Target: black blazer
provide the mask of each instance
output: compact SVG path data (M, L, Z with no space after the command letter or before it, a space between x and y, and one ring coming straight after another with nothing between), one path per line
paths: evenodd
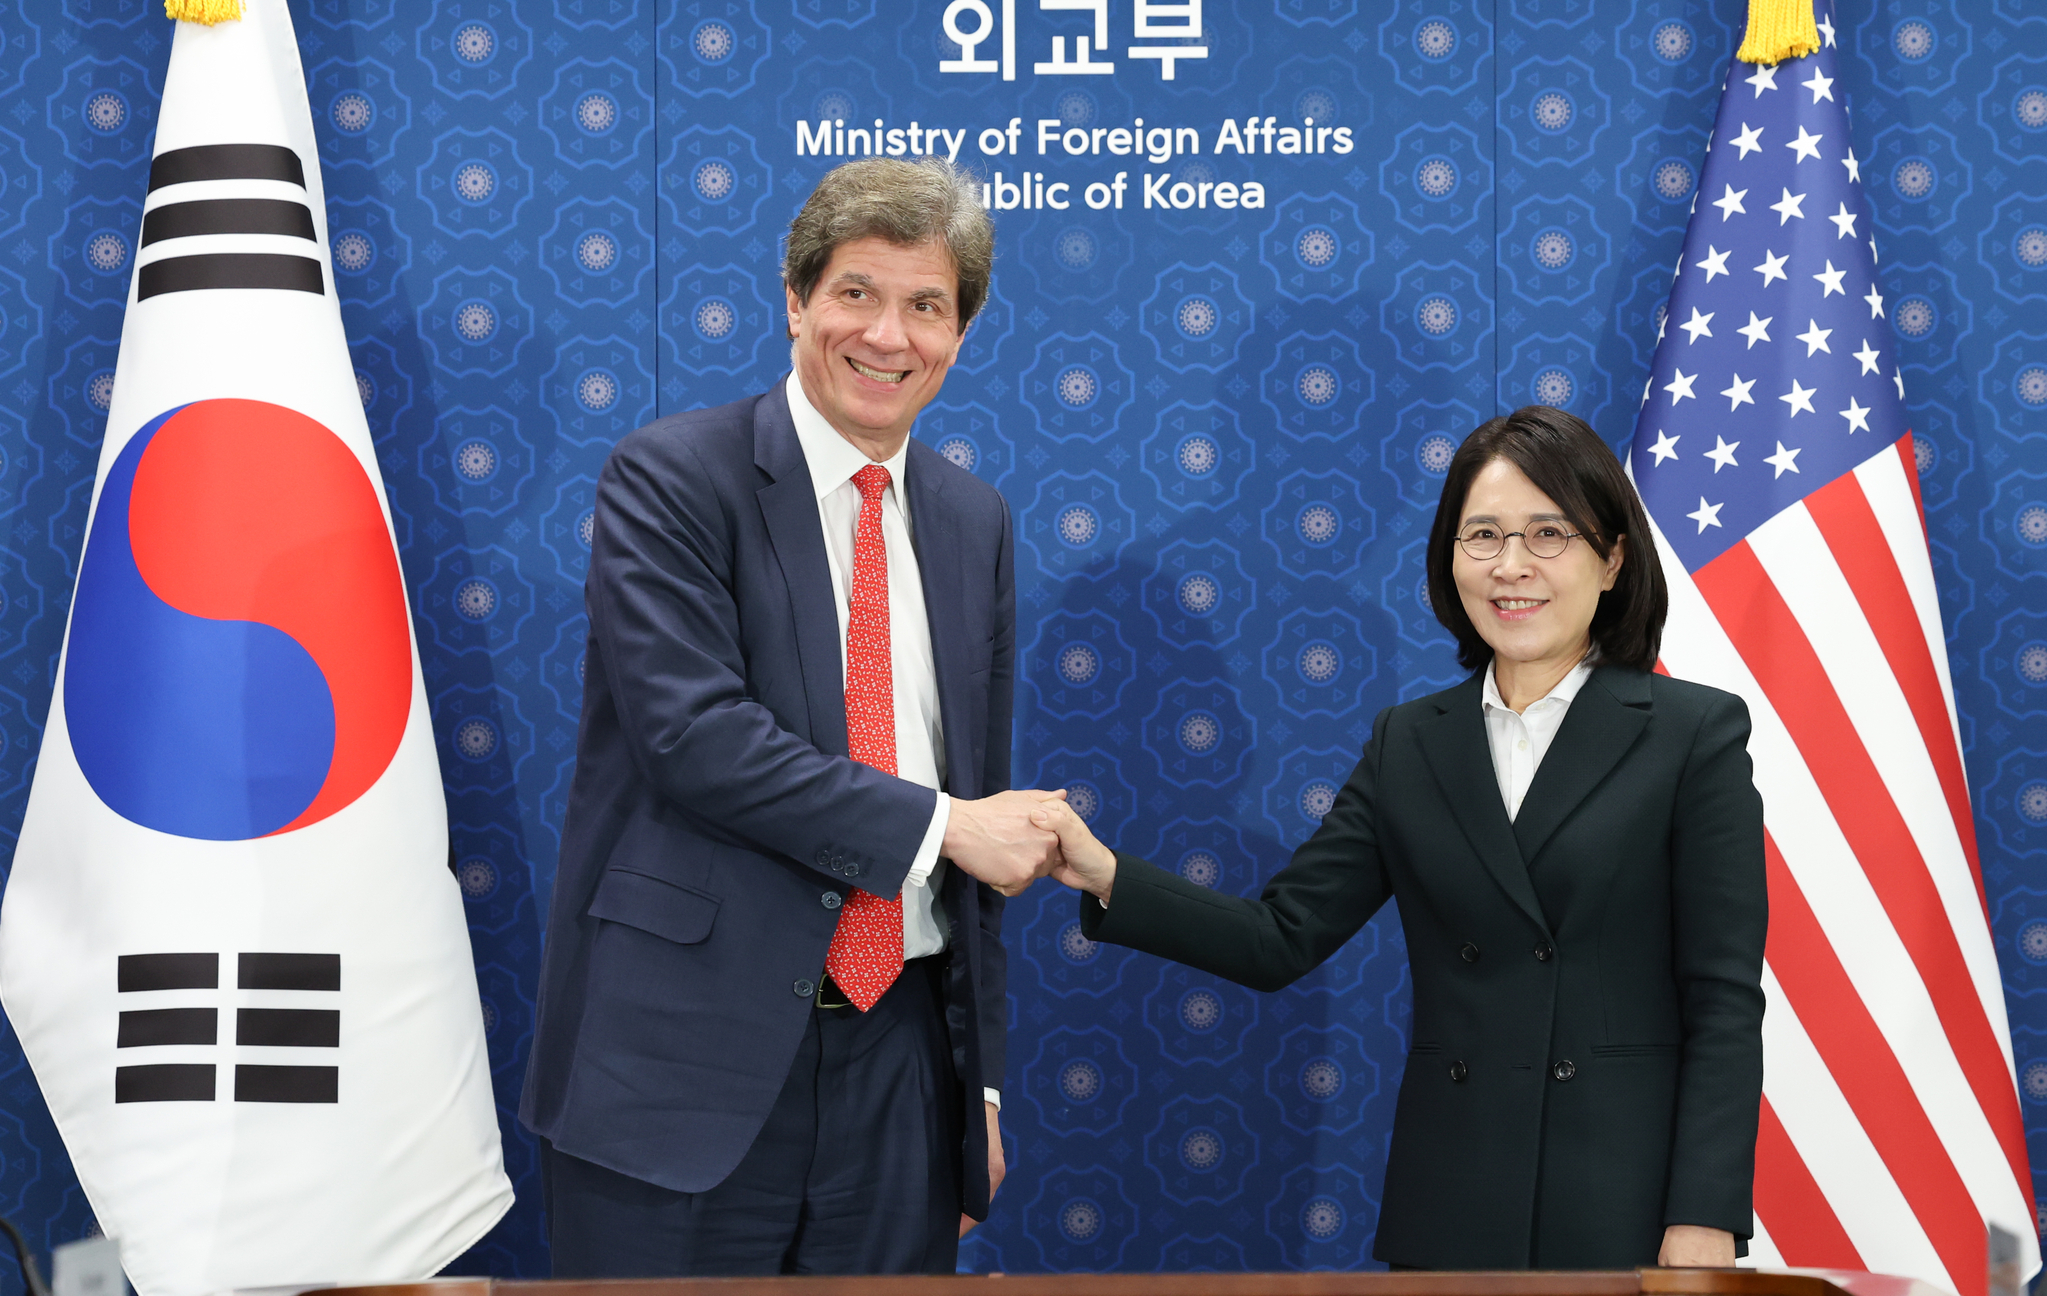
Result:
M586 602L590 626L578 752L550 912L521 1120L564 1152L680 1192L701 1192L723 1181L753 1143L783 1084L808 1020L843 897L855 886L886 896L899 891L929 822L937 793L848 759L840 636L815 494L781 381L760 397L665 418L627 436L611 453L599 482ZM970 800L1009 788L1015 616L1011 515L995 490L912 439L904 472L935 660L949 793ZM1001 895L954 867L940 885L952 939L944 997L960 1090L935 1097L961 1106L962 1211L983 1219L988 1203L986 1116L980 1090L1003 1084L1007 1014Z
M1596 671L1571 705L1514 822L1504 812L1481 716L1483 678L1379 713L1366 751L1319 827L1256 901L1221 895L1123 854L1109 907L1082 895L1082 928L1087 937L1147 950L1260 990L1281 989L1325 961L1390 897L1397 899L1413 976L1412 1048L1401 1084L1374 1255L1383 1260L1431 1268L1617 1268L1654 1264L1666 1224L1704 1224L1747 1238L1762 1074L1762 969L1767 915L1761 799L1752 782L1747 707L1737 696L1699 685L1607 666Z

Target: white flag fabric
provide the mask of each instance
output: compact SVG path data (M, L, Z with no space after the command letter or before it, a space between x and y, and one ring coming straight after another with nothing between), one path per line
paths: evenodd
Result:
M321 182L305 84L284 0L250 0L244 20L211 27L177 24L92 512L38 768L0 916L0 993L97 1216L142 1296L184 1296L233 1288L426 1277L476 1242L510 1207L473 964L457 887L448 872L444 794L393 533L334 293Z

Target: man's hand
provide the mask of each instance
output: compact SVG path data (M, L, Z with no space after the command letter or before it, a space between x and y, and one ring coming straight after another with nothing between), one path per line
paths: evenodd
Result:
M1006 1175L1006 1167L999 1127L999 1109L992 1104L985 1104L987 1109L989 1193L991 1203ZM963 1213L960 1218L959 1236L963 1238L978 1223L972 1217Z
M1667 1226L1657 1263L1662 1267L1733 1267L1736 1262L1734 1237L1729 1231L1703 1226L1678 1224Z
M1046 801L1038 804L1032 815L1032 822L1039 827L1056 832L1059 836L1061 857L1049 874L1063 885L1092 893L1106 905L1109 899L1116 872L1115 853L1098 841L1078 815L1062 801Z
M1066 792L1061 790L1011 790L980 800L953 800L940 854L1005 896L1017 896L1036 879L1047 875L1059 861L1057 834L1032 822L1031 812L1043 802L1063 802Z

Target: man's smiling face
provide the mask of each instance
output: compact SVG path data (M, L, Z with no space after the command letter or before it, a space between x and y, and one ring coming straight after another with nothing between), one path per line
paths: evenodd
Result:
M920 410L936 396L961 343L956 272L950 255L940 243L903 246L870 236L837 247L806 302L786 292L795 367L807 398L834 428L874 460L886 460L899 448Z

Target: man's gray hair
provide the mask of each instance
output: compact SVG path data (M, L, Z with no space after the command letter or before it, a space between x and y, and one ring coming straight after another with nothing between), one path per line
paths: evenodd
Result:
M783 268L784 283L806 304L837 247L871 236L905 248L937 243L947 250L955 268L959 327L963 330L987 299L992 274L993 226L982 204L981 185L968 173L941 158L926 155L915 162L885 157L865 158L840 165L825 175L791 224Z

